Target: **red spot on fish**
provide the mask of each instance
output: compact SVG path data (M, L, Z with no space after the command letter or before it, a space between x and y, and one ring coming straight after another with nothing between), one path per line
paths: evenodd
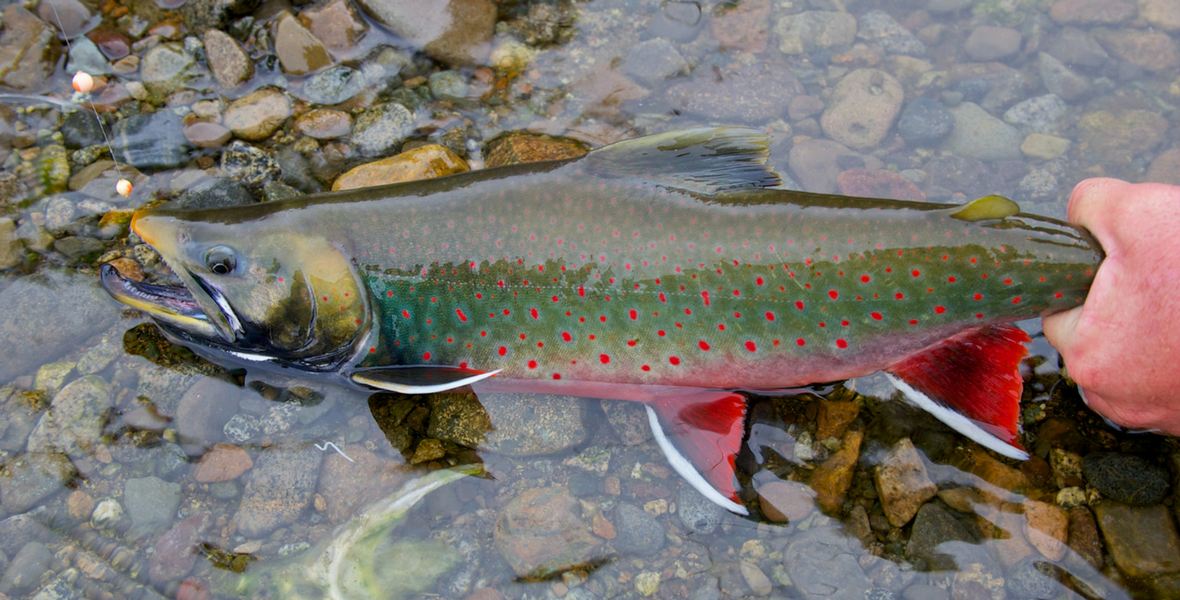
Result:
M404 318L409 319L410 317L410 313L407 311L409 310L403 310L402 313L401 313Z
M977 313L974 318L981 319L984 317L983 313Z
M1014 298L1013 298L1012 302L1013 304L1017 304L1021 302L1022 300L1022 298L1018 296Z
M973 297L973 299L977 301L982 300L983 296L981 293L975 293Z
M866 274L867 275L863 275L860 277L860 281L864 283L867 283L871 281L871 277L870 276Z
M680 364L680 360L679 358L675 356L670 356L669 359L670 364L674 365L678 365Z
M934 311L937 314L943 314L946 312L946 308L944 306L938 305L940 306L935 306Z
M529 369L533 369L537 368L537 362L534 360L529 360L527 364L527 365Z
M539 319L539 314L536 308L530 308L530 314L533 319Z
M764 279L761 277L757 277L756 280L756 285L760 286L764 285Z
M755 352L757 348L755 342L751 341L746 341L744 345L746 349L750 352Z
M556 302L555 303L559 301L559 297L557 295L553 295L551 298L552 302Z
M954 277L952 276L947 278L949 283L953 283L957 281L958 280Z
M848 347L848 344L846 340L842 339L836 339L836 344L838 348L844 349Z
M705 290L701 292L701 293L705 306L710 306L710 302L709 291Z
M638 313L635 309L631 309L630 311L629 309L629 316L631 320L637 320L638 318Z
M559 380L562 378L560 374L561 373L553 373L552 378L555 380Z
M566 331L563 331L561 335L562 339L566 342L568 342L572 341L572 337L570 333Z
M842 326L847 327L850 325L850 322L846 320L842 320L841 323Z
M610 359L609 355L605 354L600 354L599 359L602 364L606 364L610 363Z
M1005 278L1003 281L1003 283L1008 285L1012 284L1013 280L1009 278Z
M583 286L579 286L578 289L578 293L579 297L585 297L585 291Z
M805 346L806 342L803 338L799 338L796 340L796 344L801 347Z
M1058 292L1053 296L1057 299L1059 299L1063 297L1063 293L1062 292Z
M910 325L916 325L918 324L918 320L914 319L911 319L909 322Z
M904 294L899 292L895 294L895 299L896 299L900 300L905 298Z
M390 291L388 291L387 294L388 297L392 297L394 295L392 290Z
M873 311L875 312L870 313L871 318L878 321L883 319L883 317L880 312Z
M600 322L605 322L607 321L607 317L605 315L601 315L599 318Z
M481 331L480 334L481 337L485 337L487 336L487 332L485 331Z
M837 290L829 290L828 293L829 297L834 300L838 298L839 294Z
M428 361L432 358L430 357L432 356L430 352L424 352L422 357L424 361Z
M740 296L740 290L736 289L733 290L733 295L738 296Z
M510 310L508 309L504 309L503 311L503 315L507 316L510 315Z
M663 303L667 302L665 294L663 292L659 292L658 296L659 300Z
M650 366L645 364L640 367L642 371L650 371Z
M804 303L801 301L796 301L795 303L795 307L800 311L804 310Z
M468 363L464 361L459 363L459 367L464 369L468 367L467 366Z
M718 324L718 329L721 331L725 331L726 327L724 324Z
M920 275L921 274L919 270L913 270L911 274L914 277L919 277Z
M638 340L630 340L626 342L629 347L634 347L638 344L637 343Z
M706 341L702 340L698 342L698 345L702 351L709 351L711 347L710 346Z
M766 312L765 314L765 318L769 321L774 321L776 318L773 312Z
M461 309L455 309L455 312L461 322L465 322L467 321L467 317Z
M501 356L505 356L507 353L507 348L504 346L500 346L498 349L498 354Z

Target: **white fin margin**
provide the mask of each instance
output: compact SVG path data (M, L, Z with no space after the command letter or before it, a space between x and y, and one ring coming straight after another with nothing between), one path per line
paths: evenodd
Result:
M885 377L912 402L958 432L985 447L1007 457L1020 460L1028 460L1029 456L1027 452L1018 449L1001 440L983 429L970 419L963 415L940 404L892 374L884 372Z
M656 413L650 406L644 405L655 440L664 453L671 467L686 480L689 484L706 498L725 509L740 515L748 516L749 512L747 508L727 498L716 489L701 475L687 458L680 453L668 439L663 431Z
M354 382L383 390L406 394L431 394L447 391L475 383L491 377L502 371L498 369L451 382L431 385L413 385L377 380L367 377L362 373L353 374L351 378Z

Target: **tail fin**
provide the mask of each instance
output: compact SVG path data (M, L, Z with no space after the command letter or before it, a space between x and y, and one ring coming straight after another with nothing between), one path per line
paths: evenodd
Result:
M1019 363L1027 354L1028 335L1019 328L1008 325L991 325L961 333L885 369L886 377L911 401L927 411L952 428L982 445L1008 457L1027 461L1029 456L1017 440L1019 435L1018 422L1023 381L1018 370Z
M655 438L671 465L686 481L707 498L730 511L742 515L748 515L749 511L738 501L736 490L736 458L744 438L747 401L745 397L737 393L686 388L685 393L658 397L644 403Z

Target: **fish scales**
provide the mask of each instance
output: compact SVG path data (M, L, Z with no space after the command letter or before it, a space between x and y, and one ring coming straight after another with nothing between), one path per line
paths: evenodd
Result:
M505 377L720 387L785 387L848 378L884 355L922 348L956 330L1073 307L1083 298L1093 267L1090 250L1072 229L1049 230L999 229L955 219L947 211L881 201L868 208L798 192L753 190L717 199L629 180L603 184L554 173L509 182L476 196L459 191L434 197L388 219L356 219L356 254L379 308L383 340L399 364L457 365L480 370L502 369Z

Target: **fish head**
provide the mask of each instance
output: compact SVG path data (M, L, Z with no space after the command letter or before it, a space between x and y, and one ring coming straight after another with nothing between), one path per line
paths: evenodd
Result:
M132 230L156 250L184 285L180 286L147 285L124 278L110 265L103 265L102 284L114 298L149 314L171 335L196 349L225 354L239 362L271 363L308 371L334 371L368 341L373 319L367 291L353 261L344 248L326 239L292 227L268 226L264 223L243 224L202 218L202 213L175 211L140 211L132 221Z

